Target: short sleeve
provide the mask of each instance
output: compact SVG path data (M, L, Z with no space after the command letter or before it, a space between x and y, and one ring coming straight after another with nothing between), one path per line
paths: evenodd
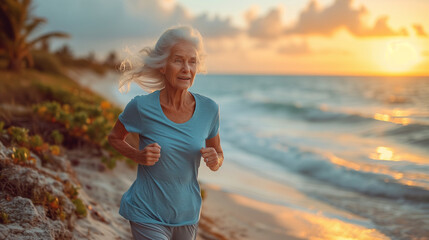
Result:
M219 107L217 107L217 110L212 121L210 131L208 136L207 139L210 139L214 137L218 134L219 128Z
M140 133L142 128L141 127L141 120L140 113L138 107L138 97L134 97L126 106L123 112L120 114L118 118L125 127L128 132Z

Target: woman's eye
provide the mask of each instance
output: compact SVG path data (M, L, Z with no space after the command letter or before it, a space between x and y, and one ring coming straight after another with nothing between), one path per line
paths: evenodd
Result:
M175 62L181 63L183 61L180 59L175 59L174 63Z

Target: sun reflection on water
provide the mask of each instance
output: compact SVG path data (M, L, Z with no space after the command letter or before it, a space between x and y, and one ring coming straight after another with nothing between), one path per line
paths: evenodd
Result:
M400 110L394 109L391 114L377 113L374 114L373 118L380 121L391 122L398 124L406 125L410 124L411 120L408 116L410 116L410 113L407 111Z
M376 152L370 154L370 158L375 160L394 161L399 161L398 156L395 155L393 149L386 147L382 146L378 146L380 147L377 147Z

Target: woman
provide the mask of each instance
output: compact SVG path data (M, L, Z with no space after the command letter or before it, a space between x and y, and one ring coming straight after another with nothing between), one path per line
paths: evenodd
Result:
M147 95L138 96L131 100L120 115L108 138L110 144L122 154L138 163L138 171L136 180L121 199L120 214L130 221L132 233L135 239L178 239L183 240L196 238L201 206L201 198L199 185L197 181L198 170L202 156L206 166L213 171L217 171L223 163L223 155L218 131L219 125L219 113L218 106L213 100L187 90L192 86L196 73L204 69L204 55L202 38L198 31L190 27L177 27L170 29L163 33L153 49L144 49L146 55L143 59L143 66L121 81L121 86L129 85L132 80L138 83L142 88L153 92ZM139 137L139 149L134 148L124 140L129 133L137 133Z

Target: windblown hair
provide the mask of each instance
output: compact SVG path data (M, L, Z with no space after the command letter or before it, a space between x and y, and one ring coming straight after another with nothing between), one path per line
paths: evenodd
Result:
M121 64L121 70L123 74L119 82L119 90L122 92L128 92L130 87L131 82L134 82L147 92L151 92L165 88L165 80L163 75L159 70L165 66L170 55L172 47L178 43L183 41L193 44L197 51L197 73L202 72L206 72L205 65L205 54L202 37L199 31L189 26L178 26L166 30L159 38L154 48L147 47L141 50L137 58L137 62L135 63L130 59L125 59Z

